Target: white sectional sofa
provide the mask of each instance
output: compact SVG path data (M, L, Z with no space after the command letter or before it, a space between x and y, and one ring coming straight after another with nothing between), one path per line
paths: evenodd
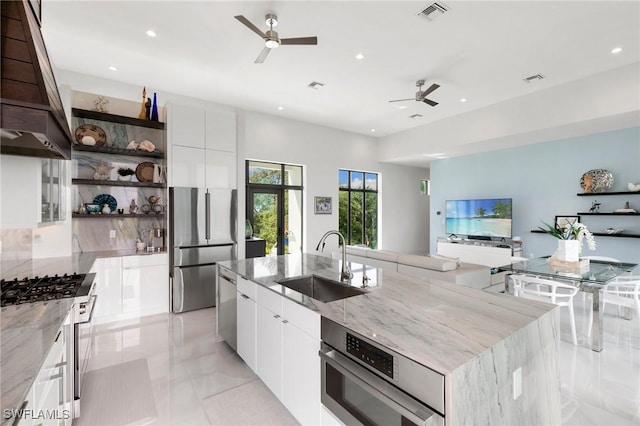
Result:
M347 259L356 262L388 270L423 279L433 279L479 289L485 289L491 286L491 272L488 266L459 262L455 259L438 256L424 256L381 250L375 250L364 247L354 246L347 246Z

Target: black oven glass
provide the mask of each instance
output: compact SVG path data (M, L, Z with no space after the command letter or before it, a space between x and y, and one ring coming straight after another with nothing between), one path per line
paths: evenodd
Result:
M382 402L358 384L352 381L337 370L327 363L325 375L324 379L326 384L326 393L337 403L346 410L362 424L368 426L380 425L381 426L409 426L416 425Z

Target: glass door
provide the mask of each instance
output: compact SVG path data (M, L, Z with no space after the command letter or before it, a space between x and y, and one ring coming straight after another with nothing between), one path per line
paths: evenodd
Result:
M282 233L283 227L283 204L280 189L249 189L249 197L248 214L247 218L251 223L254 231L253 236L265 240L265 255L277 255L284 254Z

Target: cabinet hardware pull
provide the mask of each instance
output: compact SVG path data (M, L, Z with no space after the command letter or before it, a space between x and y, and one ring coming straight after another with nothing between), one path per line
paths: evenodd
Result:
M241 293L241 296L246 299L248 299L250 298L246 295Z
M274 318L277 318L275 319L280 318L280 315L276 315L278 314L274 315Z
M55 342L57 342L62 332L62 330L59 330L57 335L54 341Z
M285 324L289 322L289 321L285 319L286 320L281 321Z

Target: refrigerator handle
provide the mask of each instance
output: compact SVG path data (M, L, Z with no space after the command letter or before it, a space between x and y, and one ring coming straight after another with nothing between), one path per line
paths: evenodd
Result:
M176 269L173 280L173 304L173 312L182 312L184 307L185 292L184 283L184 279L183 275L182 268L174 268Z
M210 223L210 216L211 210L210 201L210 193L206 191L205 196L205 239L209 240L210 238L211 240L210 233L211 229L210 228L211 224Z

